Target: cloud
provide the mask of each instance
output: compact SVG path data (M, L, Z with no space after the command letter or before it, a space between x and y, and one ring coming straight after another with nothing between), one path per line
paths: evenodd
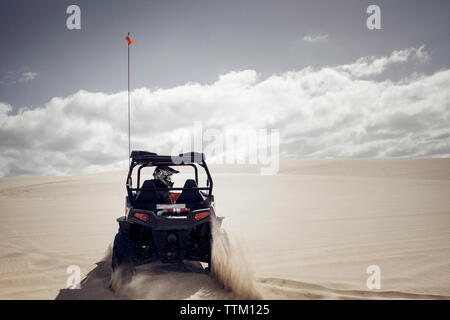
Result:
M312 35L307 35L303 37L303 41L305 42L312 43L327 42L328 40L328 35L326 34L316 34Z
M26 66L17 70L11 71L3 71L0 80L0 84L3 85L13 84L27 82L34 80L38 75L38 73L36 72L32 72L28 66Z
M422 46L417 49L415 48L411 48L392 52L389 57L385 57L377 58L373 56L369 57L363 57L359 59L354 63L340 66L337 69L341 71L349 72L352 76L357 77L361 77L374 76L378 75L382 73L386 70L388 66L393 64L406 62L412 59L420 63L424 63L429 61L430 57L428 53L424 50L424 46Z
M263 128L280 129L280 156L308 157L450 157L450 70L444 70L428 75L415 75L398 81L376 80L370 76L385 72L390 66L411 61L423 62L428 55L422 47L395 51L387 57L364 57L350 64L315 69L311 67L263 78L254 70L234 71L220 76L216 82L209 84L190 83L169 89L137 89L132 91L132 148L169 154L179 138L180 129L192 130L194 121L201 121L204 129L213 128L224 131L231 127L244 130ZM11 114L12 106L0 102L0 175L35 174L76 174L125 168L127 164L127 92L109 94L82 90L66 97L55 97L40 108L20 110L17 114Z
M35 72L31 72L30 71L26 72L23 72L18 80L18 82L25 82L34 80L38 75L39 74Z

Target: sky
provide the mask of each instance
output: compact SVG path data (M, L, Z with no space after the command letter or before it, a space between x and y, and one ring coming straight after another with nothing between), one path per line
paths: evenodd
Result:
M128 31L138 44L131 47L132 120L134 146L148 150L172 151L178 129L191 129L195 121L201 121L204 128L215 128L224 132L227 128L276 129L280 132L280 153L282 157L326 158L333 157L448 157L450 153L450 101L449 97L450 1L370 1L356 0L334 1L201 0L179 1L42 1L4 0L0 3L0 31L4 42L0 51L0 176L30 174L75 174L122 168L126 162L122 159L128 148L126 132L127 46L125 38ZM67 30L67 6L77 4L81 10L81 30ZM381 30L368 30L366 7L377 4L381 11ZM31 164L20 161L25 154L33 159Z

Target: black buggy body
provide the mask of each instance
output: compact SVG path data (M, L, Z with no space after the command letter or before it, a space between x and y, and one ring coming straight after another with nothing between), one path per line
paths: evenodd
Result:
M192 152L174 156L158 155L154 153L142 151L131 151L131 162L126 182L127 195L125 205L125 215L117 219L119 226L119 231L114 240L112 263L113 270L120 266L130 267L158 260L167 263L181 262L186 259L208 263L207 269L211 270L211 257L212 227L220 227L223 218L216 217L214 209L213 182L205 160L204 154ZM194 178L186 180L183 187L156 187L154 181L150 180L141 181L141 170L152 170L158 166L189 166L193 168ZM204 170L207 178L206 187L198 187L198 169ZM158 193L170 191L170 201L162 201ZM137 179L135 188L133 186L132 175L134 168Z

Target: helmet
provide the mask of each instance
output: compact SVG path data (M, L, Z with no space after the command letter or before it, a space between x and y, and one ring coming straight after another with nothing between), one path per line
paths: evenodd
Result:
M171 180L171 175L175 174L180 172L176 170L166 166L159 166L157 167L156 167L153 173L154 179L158 180L168 187L172 187L173 183Z

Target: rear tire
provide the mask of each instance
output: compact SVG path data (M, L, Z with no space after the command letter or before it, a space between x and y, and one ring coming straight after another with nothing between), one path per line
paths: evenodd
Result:
M209 260L207 264L206 271L209 273L213 272L212 271L212 260L210 257Z
M209 232L208 241L208 253L207 266L206 270L208 273L212 273L213 270L212 267L213 266L212 262L213 236L210 229L207 231Z
M117 235L115 236L112 257L112 267L113 271L120 267L124 267L125 270L133 269L134 242L131 237L127 234L123 232L119 231Z
M228 258L230 254L229 249L230 251L230 244L228 236L225 230L220 228L214 232L214 237L212 234L210 237L209 254L208 265L206 269L209 273L214 272L213 267L212 257L213 253L213 246L214 248L213 242L215 241L219 242L215 249L219 248L219 250L224 250L222 254L225 254Z

